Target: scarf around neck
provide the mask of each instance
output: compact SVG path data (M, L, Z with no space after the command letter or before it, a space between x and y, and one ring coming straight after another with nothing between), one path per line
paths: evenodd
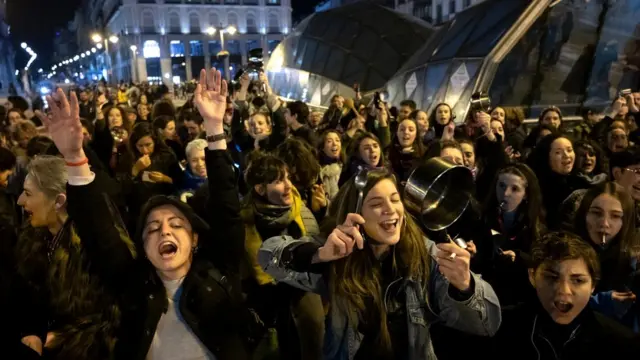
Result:
M284 230L289 225L292 220L292 205L286 206L270 204L260 199L256 199L253 203L256 226L259 228L265 227L271 230Z

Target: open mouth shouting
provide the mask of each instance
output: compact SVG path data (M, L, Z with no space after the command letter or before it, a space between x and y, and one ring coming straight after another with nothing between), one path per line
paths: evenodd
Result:
M553 306L555 310L563 314L567 314L568 313L572 310L574 306L571 302L558 300L553 301Z
M382 229L383 231L391 234L395 234L398 226L399 220L400 219L390 219L379 223L379 225Z
M158 247L158 251L160 255L163 260L168 260L172 259L177 253L178 249L178 245L171 241L162 241Z

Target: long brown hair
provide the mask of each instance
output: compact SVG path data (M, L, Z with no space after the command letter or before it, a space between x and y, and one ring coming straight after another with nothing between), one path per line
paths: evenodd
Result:
M346 316L352 326L357 326L358 320L364 318L366 312L375 311L379 314L379 321L380 337L377 342L381 345L381 350L391 351L391 343L386 314L382 284L382 275L376 258L366 240L364 250L356 250L347 257L335 261L330 264L330 275L329 288L331 304L334 309ZM409 214L405 212L404 222L399 241L393 248L391 252L394 276L410 277L416 281L420 281L422 289L427 289L427 282L430 274L430 260L423 233ZM344 222L348 213L354 212L357 204L358 193L353 178L343 185L330 207L328 217L325 221L323 228L329 231ZM376 185L383 180L390 180L397 186L395 179L392 174L385 170L368 171L367 184L364 190L364 197Z
M514 163L498 171L490 188L488 197L486 199L483 212L486 222L490 224L498 218L499 214L499 206L497 198L496 186L498 183L500 175L505 174L511 174L517 176L525 182L525 197L522 202L518 207L517 212L523 215L523 220L529 234L530 241L534 242L538 240L541 234L543 220L545 215L545 211L539 184L534 172L527 165L520 163Z
M605 182L594 187L587 191L581 202L575 217L575 232L579 235L586 241L591 242L587 229L586 218L588 212L594 200L599 196L603 194L607 194L620 201L623 211L623 223L621 229L615 237L613 242L620 242L621 258L626 259L636 256L640 253L640 245L636 236L635 225L635 207L632 199L625 189L621 186L614 182Z

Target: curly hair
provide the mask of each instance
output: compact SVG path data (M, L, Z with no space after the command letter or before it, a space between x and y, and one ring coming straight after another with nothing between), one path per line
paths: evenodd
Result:
M275 151L275 155L287 164L292 182L296 188L300 190L309 188L317 182L321 169L319 162L318 162L315 150L305 142L294 138L289 138L277 147Z

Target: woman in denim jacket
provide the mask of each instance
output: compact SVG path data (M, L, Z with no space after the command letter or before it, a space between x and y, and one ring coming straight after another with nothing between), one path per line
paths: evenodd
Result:
M496 333L501 321L499 301L491 286L469 270L470 254L453 243L436 244L425 238L418 226L405 211L394 177L385 170L371 170L368 175L361 215L351 213L356 207L358 192L352 179L341 189L331 207L327 225L333 230L327 238L304 238L297 240L287 236L274 237L264 242L257 258L264 270L277 280L305 290L322 294L330 303L325 336L324 358L346 360L371 359L435 359L429 329L431 325L438 322L472 334L490 336Z

